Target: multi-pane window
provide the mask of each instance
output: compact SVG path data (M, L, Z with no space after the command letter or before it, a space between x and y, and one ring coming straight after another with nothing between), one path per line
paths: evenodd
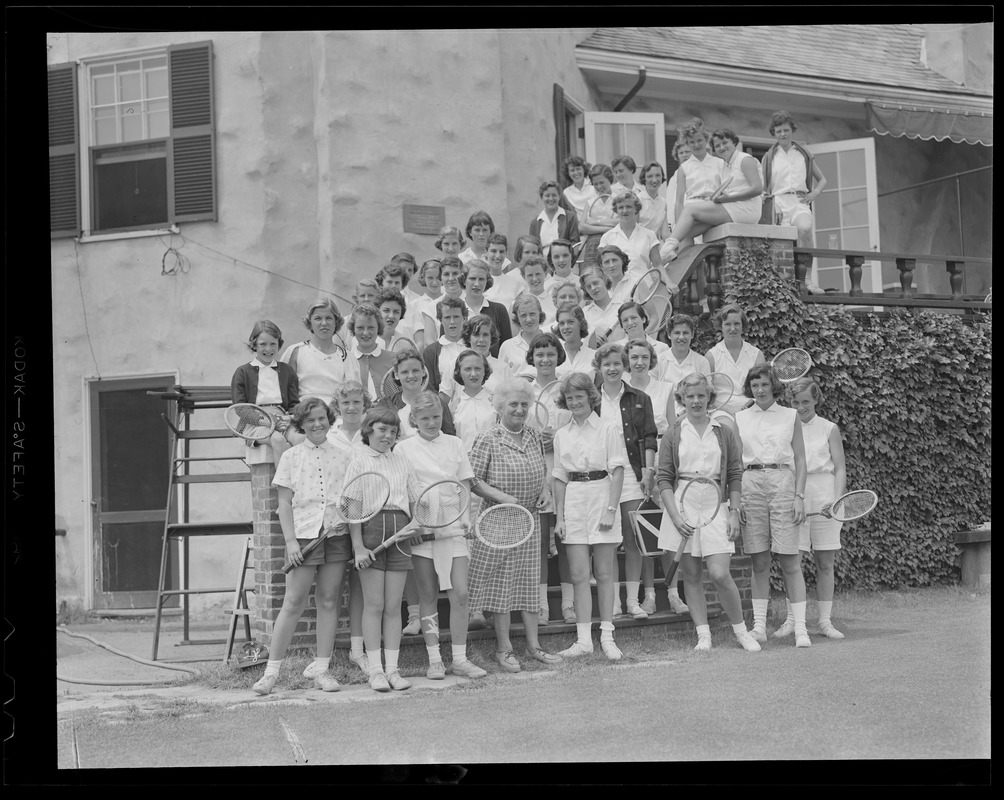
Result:
M90 66L90 106L92 144L96 146L125 143L149 139L165 138L169 135L168 76L166 55Z

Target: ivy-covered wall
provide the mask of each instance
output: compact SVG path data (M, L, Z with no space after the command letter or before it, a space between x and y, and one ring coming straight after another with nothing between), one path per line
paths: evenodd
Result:
M725 255L730 282L723 286L723 301L740 303L751 321L744 337L763 351L768 360L785 347L804 347L816 363L811 372L825 396L816 413L837 423L843 433L849 489L870 488L879 495L879 506L869 517L843 526L841 551L836 563L838 589L923 586L958 581L960 556L952 534L978 526L991 518L992 315L968 323L959 315L933 311L892 310L882 314L853 315L842 306L806 305L795 292L791 278L779 274L772 261L769 240L731 239ZM706 316L701 322L694 348L703 353L719 341L720 335ZM802 560L807 583L815 584L812 557ZM773 587L784 590L776 563Z

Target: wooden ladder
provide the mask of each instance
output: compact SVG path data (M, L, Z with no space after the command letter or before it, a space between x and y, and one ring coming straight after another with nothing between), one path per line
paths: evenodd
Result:
M252 538L248 538L245 543L240 567L234 592L234 597L223 663L228 663L232 653L239 619L243 617L246 642L252 641L250 619L251 613L247 597L247 591L253 592L255 588L245 589L244 583L247 571L254 569L254 564L250 561L253 550Z

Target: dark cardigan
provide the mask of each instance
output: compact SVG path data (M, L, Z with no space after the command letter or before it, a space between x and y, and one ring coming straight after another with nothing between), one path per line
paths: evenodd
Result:
M231 383L231 397L232 403L257 403L259 368L252 367L250 363L246 363L239 366L233 376ZM281 361L276 364L283 409L289 412L299 401L299 393L298 378L294 370L287 364Z
M623 434L627 452L636 479L640 481L642 477L642 469L645 465L644 450L658 451L658 435L651 398L646 393L623 382L624 391L620 399L620 406ZM597 374L596 383L598 389L602 384L602 378ZM596 409L598 415L601 406Z

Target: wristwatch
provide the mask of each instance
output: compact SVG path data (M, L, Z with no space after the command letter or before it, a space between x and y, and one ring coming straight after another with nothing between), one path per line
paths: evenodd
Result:
M615 506L607 506L606 510L613 513L616 513L616 509L617 510Z
M796 497L800 499L804 500L805 496L804 493L796 493L795 496Z

